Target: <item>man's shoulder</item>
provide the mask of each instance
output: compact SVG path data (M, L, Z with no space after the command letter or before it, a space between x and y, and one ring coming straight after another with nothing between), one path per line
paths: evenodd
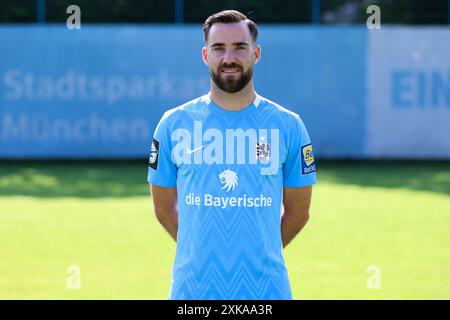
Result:
M161 120L171 122L187 117L186 116L197 114L204 111L205 105L205 99L206 95L202 95L176 107L170 109L165 112Z
M264 97L260 96L260 102L258 108L262 108L262 112L266 113L270 116L274 117L278 117L285 121L291 122L292 121L298 121L300 118L299 114L293 111L286 107L282 106L279 104L271 100Z

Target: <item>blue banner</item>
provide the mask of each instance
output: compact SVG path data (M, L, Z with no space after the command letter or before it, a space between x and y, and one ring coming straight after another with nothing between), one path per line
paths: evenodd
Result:
M0 70L1 79L0 86L0 157L36 158L59 157L65 158L80 157L136 157L147 156L153 131L163 112L208 91L209 83L208 72L200 57L202 38L201 29L185 27L181 28L122 26L83 26L82 30L69 30L63 27L47 26L1 27L0 32L1 51Z
M369 31L367 73L368 95L366 101L366 156L372 158L409 158L432 159L450 159L450 28L392 28L373 33Z
M0 158L131 158L148 156L153 131L163 112L209 91L209 72L201 57L203 34L200 26L83 25L81 30L69 30L63 25L0 26ZM421 29L399 28L368 31L365 27L261 26L259 42L262 48L262 59L255 67L255 86L259 94L300 114L308 129L318 157L339 158L450 158L450 51L450 32L448 28L433 28Z

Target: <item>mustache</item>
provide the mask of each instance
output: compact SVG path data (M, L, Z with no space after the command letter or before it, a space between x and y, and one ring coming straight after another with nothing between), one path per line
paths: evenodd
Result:
M242 66L236 63L232 63L230 64L223 64L218 67L218 70L220 70L224 68L237 68L241 70L243 69Z

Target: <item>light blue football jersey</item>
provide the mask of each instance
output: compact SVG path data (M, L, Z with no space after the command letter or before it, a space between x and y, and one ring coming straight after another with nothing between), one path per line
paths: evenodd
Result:
M166 112L160 121L155 131L149 159L148 182L159 186L177 188L178 200L178 229L176 253L172 271L172 282L168 299L293 299L283 254L281 231L282 187L302 187L314 184L316 180L314 157L310 138L300 116L258 95L252 104L238 111L225 110L212 102L207 94Z

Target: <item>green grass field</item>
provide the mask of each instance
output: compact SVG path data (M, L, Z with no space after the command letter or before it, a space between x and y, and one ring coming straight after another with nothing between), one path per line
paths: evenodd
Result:
M138 162L0 162L0 299L163 299L167 297L175 245L154 217L146 179L146 160ZM310 220L303 231L284 251L295 299L450 299L450 162L359 162L318 162L319 183L314 188ZM68 268L72 265L79 266L81 289L67 289L67 283L73 276ZM372 264L380 270L381 288L368 288L367 283L374 275L367 270Z

